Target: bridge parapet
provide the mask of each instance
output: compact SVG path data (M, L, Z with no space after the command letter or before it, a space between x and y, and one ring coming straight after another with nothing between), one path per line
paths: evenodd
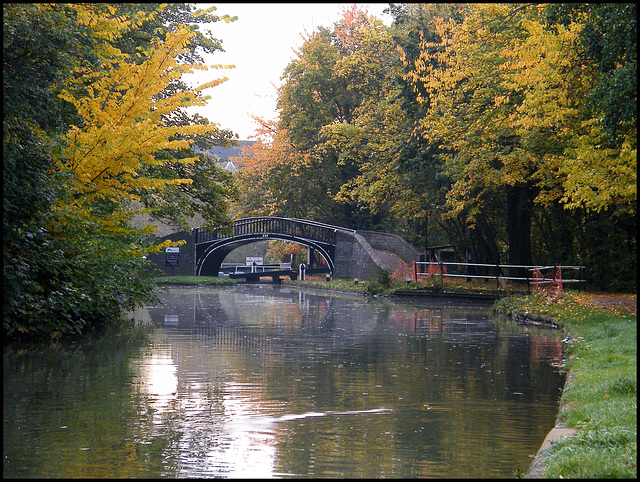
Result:
M387 268L371 246L364 237L357 233L344 233L338 233L337 243L335 253L335 267L334 278L357 278L361 280L375 280L378 272L378 268L385 269Z
M415 261L420 261L420 253L405 239L399 235L381 232L367 231L362 231L358 230L358 234L362 235L374 249L388 251L400 257L405 263L410 264Z

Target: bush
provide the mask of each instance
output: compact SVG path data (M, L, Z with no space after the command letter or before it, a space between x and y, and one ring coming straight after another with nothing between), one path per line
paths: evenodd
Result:
M155 285L152 278L153 273L149 268L150 262L132 255L128 250L134 241L141 242L140 238L135 236L110 235L85 229L81 224L68 227L67 235L54 237L42 228L33 228L23 232L21 240L15 239L10 250L5 250L3 267L4 281L3 332L5 338L48 337L54 334L65 334L78 333L89 325L112 320L118 317L122 311L134 308L138 304L154 299Z
M392 284L392 280L390 272L388 270L378 267L378 269L376 281L382 288L386 289L390 288Z

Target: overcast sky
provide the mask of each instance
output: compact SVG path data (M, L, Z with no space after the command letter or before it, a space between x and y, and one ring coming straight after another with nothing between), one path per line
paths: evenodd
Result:
M267 119L277 118L276 103L276 87L281 85L280 78L284 69L295 56L294 50L300 47L304 41L301 36L305 31L310 34L320 26L331 27L342 15L343 9L350 7L354 3L256 4L223 4L197 4L201 9L214 5L218 8L214 14L236 16L238 20L228 23L221 21L200 28L211 30L214 37L221 40L225 52L207 56L204 61L209 64L228 64L235 65L234 69L198 71L198 81L201 83L225 76L230 78L224 83L204 92L212 97L207 106L195 110L222 128L228 128L236 132L241 140L251 139L256 126L251 118L252 114ZM356 3L358 7L367 9L369 14L377 17L390 26L391 18L381 12L388 7L387 3L366 4Z

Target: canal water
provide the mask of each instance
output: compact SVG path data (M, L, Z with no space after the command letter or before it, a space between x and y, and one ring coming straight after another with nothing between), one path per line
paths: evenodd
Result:
M72 341L44 347L8 347L3 352L3 477L363 477L514 477L526 470L556 418L564 377L558 368L562 355L561 333L553 330L518 326L493 319L489 305L445 301L369 299L345 294L305 291L274 285L240 285L236 287L174 288L159 295L164 305L144 307L131 314L130 321L101 328Z

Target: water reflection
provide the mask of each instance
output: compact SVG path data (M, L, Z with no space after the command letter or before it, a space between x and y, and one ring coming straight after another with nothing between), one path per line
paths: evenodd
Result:
M176 396L178 381L176 375L177 367L173 364L173 360L171 355L171 351L168 347L145 358L140 365L140 382L142 385L142 390L152 407L153 412L157 413L161 413L166 411L171 402Z
M396 302L314 293L262 285L232 288L176 289L161 295L163 306L141 308L133 316L153 331L115 354L102 354L101 382L95 370L65 361L67 372L48 365L51 352L5 355L5 394L23 383L26 397L5 395L5 476L171 476L270 477L290 475L308 477L505 477L524 470L555 420L563 377L554 366L561 360L561 344L558 332L496 324L488 315L488 306L419 301ZM109 424L92 427L70 422L65 405L55 409L55 399L64 400L85 419L111 417ZM69 437L61 446L53 443L61 429L49 423L41 434L32 421L53 418L58 412ZM36 442L38 455L56 463L38 464L16 447ZM78 380L85 380L96 393L78 392ZM74 380L68 390L59 385L64 378ZM40 408L29 405L37 396L44 400ZM44 375L53 382L41 389ZM115 395L105 400L109 385Z

